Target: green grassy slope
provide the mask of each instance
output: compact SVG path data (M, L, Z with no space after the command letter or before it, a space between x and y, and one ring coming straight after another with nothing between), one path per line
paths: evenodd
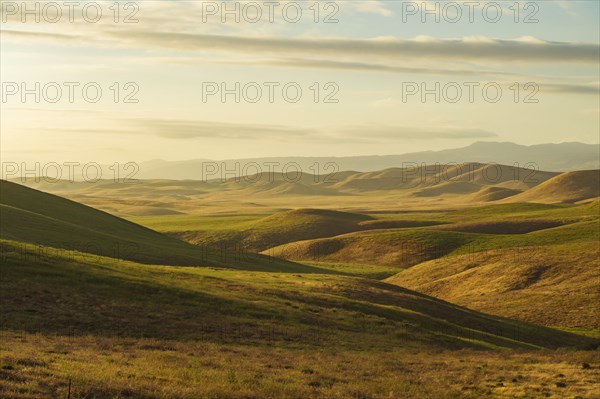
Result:
M277 246L262 253L299 261L313 261L363 263L392 266L403 268L444 256L453 256L486 250L537 245L550 245L584 241L597 241L600 216L599 200L591 203L577 206L534 204L521 203L495 205L447 212L427 213L422 216L425 220L419 220L416 215L376 215L382 219L360 223L364 225L381 226L382 230L369 230L315 240L305 240Z
M379 265L394 266L400 269L443 256L456 250L476 239L476 235L466 233L424 230L426 229L417 229L378 230L348 234L324 239L300 241L282 245L263 251L266 255L292 260L307 261L361 263Z
M530 246L541 246L594 241L598 240L598 221L591 220L572 223L557 227L554 221L541 220L536 222L510 223L504 222L461 223L444 225L443 228L429 227L410 229L397 229L354 233L321 239L300 241L282 245L263 251L262 254L297 261L313 261L359 263L392 266L402 269L430 260L498 249L506 249Z
M106 213L69 200L5 181L0 181L0 238L58 248L69 251L75 250L91 254L123 259L150 264L216 266L224 266L264 270L282 270L309 272L311 268L264 257L243 253L229 253L192 245Z
M600 255L600 222L599 201L588 204L568 207L517 204L497 206L465 211L474 218L478 215L480 222L448 224L440 227L447 230L478 231L469 243L445 256L412 267L401 272L386 281L486 312L552 326L592 329L600 329L600 315L595 305L600 299L598 288L600 273L598 262Z
M74 253L68 256L47 248L41 255L34 246L4 240L2 275L0 282L1 301L8 311L2 313L1 324L4 330L79 335L135 337L222 342L234 340L260 346L280 342L294 346L379 349L397 346L420 348L520 348L572 346L596 346L598 341L539 326L486 315L392 285L372 280L330 275L308 274L279 274L204 268L153 267L101 257L90 263L84 254Z
M541 246L504 247L449 257L444 257L417 265L397 274L386 281L484 312L552 326L586 329L600 331L600 312L596 305L600 300L598 259L600 248L598 241L581 241Z
M372 221L370 216L353 213L315 209L299 209L277 213L263 218L240 218L231 220L228 224L221 226L209 227L201 222L196 226L185 222L185 217L169 218L174 222L169 226L162 225L163 229L172 229L167 232L188 242L220 248L243 248L249 251L261 251L276 245L301 240L333 236L366 228L362 223ZM193 227L187 231L185 226ZM179 224L179 220L183 220L183 225Z
M491 186L482 189L476 193L471 197L472 201L477 202L491 202L500 200L509 197L516 195L522 192L521 190L500 187Z
M199 252L198 248L76 203L0 183L0 235L0 342L0 397L35 399L42 397L77 398L302 398L317 397L446 399L492 397L593 397L598 366L594 351L553 350L559 347L598 348L599 340L529 323L579 327L590 334L589 318L598 316L590 305L599 298L589 290L598 279L590 266L597 258L599 201L583 206L512 204L458 211L411 213L375 213L371 216L310 211L275 215L189 218L187 214L154 219L161 231L177 224L179 229L215 231L245 229L261 220L264 233L310 230L315 214L327 221L327 234L337 234L345 228L373 229L320 240L355 240L365 252L347 251L347 258L384 260L392 266L370 266L344 261L314 262L314 268L260 256L237 259L229 253ZM400 257L426 261L406 271L427 267L428 272L414 276L419 289L430 289L418 277L435 277L436 296L451 292L459 302L477 309L472 310L387 282L373 280L395 273ZM142 244L147 252L119 256L103 246ZM231 268L146 265L161 258L181 264L225 265ZM528 252L528 259L517 263L501 251ZM98 252L115 258L80 252L91 250L89 243L102 244ZM371 275L371 280L342 274ZM408 243L399 254L397 241ZM297 223L286 226L291 214ZM545 318L531 320L533 312ZM485 308L496 317L478 312Z
M364 264L362 275L381 276L396 267L398 273L386 281L485 312L553 326L590 329L599 328L599 315L594 304L600 299L597 287L600 276L598 261L600 254L600 222L599 201L577 206L566 206L531 204L504 204L451 212L424 215L439 220L439 225L355 233L322 239L301 241L280 246L267 250L265 254L302 262L314 262L338 271L347 271L354 274L360 273L358 264Z

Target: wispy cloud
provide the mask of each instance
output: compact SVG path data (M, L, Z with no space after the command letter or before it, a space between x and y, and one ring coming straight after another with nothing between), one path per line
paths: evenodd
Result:
M540 90L545 91L560 93L569 94L592 95L596 96L600 96L600 87L597 83L588 85L560 84L544 83L540 86Z
M287 67L342 70L372 72L380 72L410 74L420 74L444 76L470 76L474 75L485 76L523 76L520 74L501 71L494 71L470 69L454 69L436 68L412 67L393 65L388 65L358 62L351 62L317 59L283 58L285 59L275 59L264 62L262 64Z
M126 32L107 30L97 40L104 39L106 45L119 45L132 48L206 52L231 52L247 54L271 54L281 56L312 55L355 58L374 57L380 60L404 60L411 59L469 61L482 60L520 62L599 63L600 49L597 44L544 41L527 37L515 40L505 40L486 37L468 37L460 39L440 39L421 37L415 39L385 38L361 39L252 37L178 33L168 32L152 32L132 30ZM89 40L81 36L27 31L3 30L3 36L10 38L28 38L71 41L82 40L89 45Z
M365 142L395 142L399 140L478 139L499 137L496 133L485 129L452 125L420 126L375 124L337 125L314 127L302 127L287 125L248 123L229 123L213 121L181 119L125 118L111 120L111 126L103 127L79 126L35 128L21 128L20 131L36 131L56 136L62 134L77 136L88 135L96 136L115 135L121 136L130 135L153 136L171 140L267 140L284 142L288 141L309 140L314 143Z
M386 6L382 1L378 0L356 1L347 1L347 0L343 2L343 7L351 7L358 12L370 14L374 14L386 17L392 17L395 13Z
M271 37L259 38L251 38L236 36L229 36L156 32L130 32L124 35L114 32L109 35L127 45L132 46L154 47L196 51L232 51L246 53L271 53L280 55L313 54L354 57L359 54L363 57L372 56L384 59L404 59L408 57L432 59L473 60L490 60L519 62L590 62L597 63L600 55L600 50L597 44L574 43L522 40L504 40L489 38L439 39L425 40L408 40L395 38L367 39L332 39L278 38Z
M496 133L483 129L450 126L444 127L425 127L382 125L356 125L348 126L344 125L326 126L319 128L303 128L291 126L247 123L224 123L211 121L140 119L138 120L130 120L129 124L136 130L157 135L164 138L179 139L213 138L222 139L275 139L284 141L289 137L331 142L341 140L362 141L366 137L370 140L392 141L406 139L432 140L437 139L475 139L499 137Z
M347 126L338 128L340 133L343 133L345 137L349 136L359 140L370 141L376 140L385 141L403 140L410 139L427 140L450 139L475 139L494 138L499 136L495 133L484 129L461 127L416 127L412 126L368 125L360 125L356 126Z
M174 139L188 139L207 138L230 139L280 139L290 135L297 137L303 137L316 135L318 131L308 128L299 128L287 126L262 124L229 123L205 121L144 119L127 121L134 131L149 133L165 138Z
M572 1L562 0L553 0L553 3L557 5L560 8L565 11L566 14L573 17L578 15L577 14L573 9L573 3Z

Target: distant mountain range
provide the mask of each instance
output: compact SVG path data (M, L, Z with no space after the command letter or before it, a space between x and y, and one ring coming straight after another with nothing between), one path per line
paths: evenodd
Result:
M370 172L395 167L408 167L426 164L445 164L474 162L503 164L556 172L596 169L600 168L600 146L593 144L585 144L576 142L555 144L543 144L528 146L507 142L477 142L467 147L437 151L426 151L397 155L375 156L327 157L277 157L234 159L219 161L204 159L177 161L154 160L140 163L139 173L135 177L141 179L180 179L203 180L255 174L259 172L266 173L270 171L281 172L285 167L290 174L299 169L304 173L326 175L334 172L349 171Z

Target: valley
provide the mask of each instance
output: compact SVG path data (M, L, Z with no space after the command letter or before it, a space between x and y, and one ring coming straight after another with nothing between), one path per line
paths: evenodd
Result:
M152 398L345 397L477 398L482 397L593 397L600 368L596 353L600 342L598 272L600 205L597 172L542 173L536 183L512 179L490 182L457 174L453 179L398 184L402 169L362 174L348 172L346 180L324 187L310 176L292 189L284 179L258 183L137 180L131 183L101 181L95 184L26 182L27 186L1 180L0 198L2 273L0 287L2 338L0 393L14 398L63 397L70 388L77 398L142 397ZM521 172L502 166L514 177Z

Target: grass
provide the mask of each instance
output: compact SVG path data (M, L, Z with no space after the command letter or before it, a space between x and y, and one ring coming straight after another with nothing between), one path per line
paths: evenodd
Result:
M240 248L254 252L259 252L273 246L290 242L307 239L325 237L361 230L361 222L370 221L371 217L360 214L327 210L307 209L300 209L282 212L263 217L240 216L212 217L189 217L175 216L160 220L153 218L134 218L152 228L156 228L193 244L225 249Z
M583 234L584 239L588 239L590 232L581 230L579 226L562 230L548 230L552 227L588 220L587 230L593 229L598 220L599 209L598 202L594 203L578 206L517 203L496 205L450 211L405 212L401 213L367 212L363 215L352 214L351 220L314 213L302 214L303 210L282 212L269 216L263 214L251 215L198 216L180 215L160 217L139 217L132 220L159 231L171 234L190 242L218 248L235 248L242 247L250 251L259 251L276 246L303 240L331 237L346 233L362 231L384 237L378 230L393 230L402 237L409 228L415 234L429 234L437 253L447 254L442 234L419 232L423 230L467 231L511 235L516 237L491 238L484 234L475 240L469 237L468 242L475 241L477 247L468 250L488 250L506 245L513 246L550 244L564 239L573 240L572 234ZM526 235L518 234L540 230L539 235Z
M375 215L381 222L420 222L429 221L423 226L370 230L320 239L289 243L266 251L263 253L299 261L312 261L346 263L354 264L359 263L389 266L395 266L400 269L441 257L463 255L500 249L600 241L600 209L597 203L575 206L564 206L533 204L508 204L448 212L428 212L415 219L412 214L395 215L391 214Z
M540 397L593 398L597 391L600 366L595 353L570 351L504 352L463 350L459 351L418 351L396 348L378 352L342 351L333 348L308 351L274 345L258 348L234 343L224 344L173 341L169 340L113 338L86 336L45 335L3 331L1 338L4 344L0 353L0 393L3 397L19 399L66 398L70 380L72 399L91 398L197 399L230 398L285 398L294 399L339 397L348 398L474 399L515 397L536 399ZM581 367L585 362L591 365L588 370ZM560 382L566 383L565 387L556 386Z
M387 278L398 273L398 268L394 266L376 265L372 265L360 263L351 263L343 262L339 263L333 262L325 262L321 261L311 262L304 261L303 264L313 266L332 274L340 274L348 276L352 276L380 280Z
M212 231L241 229L249 227L260 218L268 215L246 215L242 216L238 215L211 216L189 215L175 215L166 217L162 216L134 217L127 219L134 222L160 232L167 233L172 233L184 231Z
M229 251L203 246L195 246L84 205L63 198L33 190L10 182L0 181L0 216L3 222L0 226L0 238L36 244L45 247L60 248L67 252L77 251L95 255L134 261L147 264L185 265L233 267L255 270L271 270L295 272L313 272L318 270L305 266L240 251Z
M418 212L392 212L388 209L363 209L362 214L314 210L275 212L256 205L253 213L223 214L219 216L175 215L134 219L162 231L192 239L199 231L219 245L230 240L257 249L282 243L306 263L300 264L244 252L235 253L195 246L79 204L1 182L0 260L0 397L19 398L67 397L70 384L72 398L390 398L482 398L593 397L600 387L598 354L597 314L591 304L597 301L598 202L581 206L520 204L507 204L466 209ZM141 245L137 253L120 255L80 244ZM177 186L177 196L200 194L198 186ZM172 183L162 181L159 194L150 189L143 195L163 198ZM416 289L435 294L439 299L401 287L407 284ZM536 228L525 234L516 221ZM528 321L561 327L551 329ZM140 206L153 207L148 197Z
M514 200L532 202L542 202L549 203L568 202L572 203L583 200L600 196L600 170L587 170L585 171L577 171L564 173L554 177L527 191L521 194L516 195Z
M436 225L416 227L366 231L315 240L308 240L286 244L267 250L265 254L314 265L344 273L378 279L390 277L389 272L395 269L398 273L389 282L485 312L547 325L583 329L599 328L599 315L592 304L598 300L597 283L600 277L596 263L600 252L600 210L597 202L577 206L528 204L505 204L445 212L436 212L372 215L385 222L411 219L416 215L424 220L437 221Z
M329 397L374 398L400 397L423 398L536 397L547 394L589 395L595 388L599 365L593 352L574 350L546 350L560 346L589 347L599 345L597 340L521 322L485 315L371 279L325 274L282 274L227 269L141 265L133 262L97 257L90 261L88 255L74 252L67 257L63 251L6 241L0 277L0 300L3 304L0 355L0 396L14 398L66 397L70 380L72 398L322 398Z
M30 258L23 258L23 254L36 248L8 241L3 265L1 286L3 306L11 311L2 313L2 325L4 329L58 334L144 336L160 339L203 340L222 341L224 330L250 344L260 345L262 339L274 329L285 328L292 332L281 341L294 345L322 347L330 345L367 350L398 345L450 348L485 348L496 347L519 348L594 345L596 341L545 328L480 314L397 287L372 280L328 274L279 274L204 268L146 266L129 262L119 262L109 258L98 258L91 262L82 254L65 255L47 248L42 256L34 252L29 252Z
M600 234L600 200L581 205L565 205L513 203L444 211L370 212L371 219L360 222L357 226L358 232L317 239L292 242L264 251L269 255L307 264L330 272L376 279L386 279L399 272L394 283L486 312L562 328L597 329L598 315L589 304L597 297L592 285L600 278L594 265L599 250ZM233 217L231 226L226 223L229 216L216 218L220 232L234 231L240 227ZM278 240L293 241L296 237L281 234ZM255 224L265 216L257 217L249 224Z
M551 326L570 327L579 330L593 330L599 327L600 314L593 304L599 301L598 284L600 277L597 266L598 252L598 241L591 240L549 245L516 247L512 248L499 246L495 249L445 257L424 263L405 270L390 278L390 282L478 310L490 313Z
M556 327L556 328L561 330L578 334L594 338L600 338L600 328L576 328L560 327Z
M276 247L263 252L268 255L296 261L313 261L359 263L395 267L398 271L425 261L446 255L477 239L477 235L447 231L433 231L415 228L379 231L372 231L343 235L325 239L296 242Z

